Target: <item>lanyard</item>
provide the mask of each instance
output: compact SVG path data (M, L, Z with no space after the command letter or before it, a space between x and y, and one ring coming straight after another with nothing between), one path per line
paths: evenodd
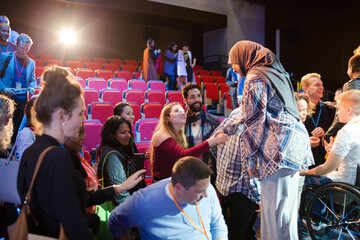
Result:
M18 63L17 65L18 61L18 60L16 56L15 55L16 61L15 60L16 65L16 69L18 74L18 79L20 82L20 77L25 65L26 59L24 59L24 62L20 71L20 72L19 74L18 67Z
M8 43L6 51L7 53L10 45L9 43ZM1 53L3 53L2 49L0 48Z
M319 102L319 105L320 109L316 123L315 122L312 116L310 117L312 121L315 126L315 129L318 125L322 110L321 102Z
M202 220L198 206L196 205L197 210L203 229L202 231L190 218L183 210L179 205L175 199L172 192L172 184L170 181L169 186L170 192L173 200L176 205L181 211L195 227L203 234L207 237L208 240L209 238L207 234Z

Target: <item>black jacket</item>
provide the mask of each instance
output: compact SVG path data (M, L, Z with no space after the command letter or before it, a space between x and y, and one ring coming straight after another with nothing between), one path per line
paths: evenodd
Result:
M36 137L36 141L24 152L19 169L18 178L18 191L23 202L29 187L39 155L49 146L56 146L46 154L39 170L32 192L30 206L32 212L40 226L36 226L31 218L28 218L29 228L30 232L53 237L58 237L59 231L59 223L62 223L65 231L69 239L92 239L94 238L86 223L85 214L85 207L102 203L107 200L110 200L114 195L114 188L110 188L98 191L86 191L86 185L84 179L84 170L78 160L72 156L69 150L61 146L57 140L47 135Z

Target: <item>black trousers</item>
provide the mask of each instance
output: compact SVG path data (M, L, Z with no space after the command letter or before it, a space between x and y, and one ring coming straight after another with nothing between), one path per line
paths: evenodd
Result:
M258 209L257 204L249 199L241 193L235 192L237 193L232 193L227 196L219 195L222 203L222 210L228 229L229 240L256 240L256 231L254 227L255 222L257 217L257 212L254 211Z
M18 99L14 100L15 102L15 109L13 117L14 128L13 132L12 141L10 142L15 143L19 127L20 127L24 114L25 104L26 106L27 101L26 97L25 99Z

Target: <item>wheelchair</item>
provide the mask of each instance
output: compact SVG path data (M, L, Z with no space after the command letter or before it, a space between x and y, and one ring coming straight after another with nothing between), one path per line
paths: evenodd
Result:
M308 233L312 239L360 239L360 188L357 181L356 186L339 182L332 182L321 185L314 185L304 188L301 195L301 201L299 213L299 236L302 236L301 225L304 221L306 226Z

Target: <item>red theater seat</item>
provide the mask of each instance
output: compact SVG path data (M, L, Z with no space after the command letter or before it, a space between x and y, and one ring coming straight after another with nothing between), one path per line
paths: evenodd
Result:
M90 109L91 119L96 120L100 120L102 124L111 116L113 115L113 105L109 102L92 102L90 105Z
M130 81L128 80L132 79L132 73L128 71L116 71L115 74L115 78L118 78L125 79L126 81Z
M158 118L159 120L161 112L163 108L163 105L157 102L146 102L142 104L141 109L142 118Z
M84 124L85 130L85 134L86 136L84 142L84 146L90 151L92 151L93 148L94 150L99 143L100 143L101 139L101 134L100 136L102 126L101 122L97 120L86 120Z
M163 105L167 104L166 103L165 93L159 90L149 90L145 92L145 98L146 102L158 102Z
M147 84L144 80L136 79L138 80L133 79L128 82L129 89L139 89L143 91L145 93L147 90Z
M145 101L144 93L140 90L135 90L129 89L124 91L123 99L127 102L136 102L140 107Z

